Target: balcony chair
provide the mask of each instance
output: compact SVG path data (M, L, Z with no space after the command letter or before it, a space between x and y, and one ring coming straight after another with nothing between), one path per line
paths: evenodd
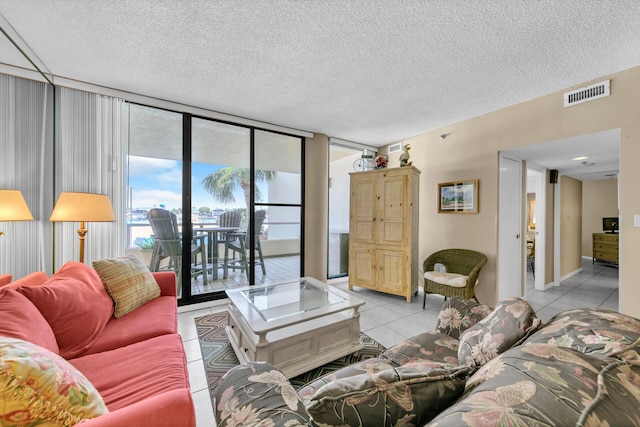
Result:
M239 229L241 224L242 217L240 213L232 211L222 213L219 217L218 226L222 228L232 228ZM216 238L216 243L226 244L226 238L225 233L219 233Z
M238 269L247 273L248 263L247 255L248 239L248 232L240 232L234 232L226 233L225 251L223 269L223 278L227 278L229 269L235 270ZM255 261L255 265L261 265L263 275L267 274L260 241L260 236L262 233L262 227L267 212L263 210L254 211L253 217L255 226L255 249L258 253L258 260ZM232 257L228 257L231 251Z
M167 210L154 208L148 211L147 217L153 230L154 244L150 266L150 271L170 270L176 272L178 283L178 289L181 290L182 264L182 256L181 233L179 232L176 215ZM207 266L205 257L204 242L199 236L196 240L200 243L199 244L191 243L190 254L191 252L191 276L192 278L202 275L204 286L208 285L207 278ZM161 262L168 257L168 262L161 266Z
M434 293L442 295L446 298L449 297L455 297L463 299L473 299L478 300L475 294L475 287L478 282L478 276L481 269L487 262L487 257L482 253L471 250L463 249L444 249L432 254L425 260L423 265L424 277L424 289L423 310L425 307L427 293Z

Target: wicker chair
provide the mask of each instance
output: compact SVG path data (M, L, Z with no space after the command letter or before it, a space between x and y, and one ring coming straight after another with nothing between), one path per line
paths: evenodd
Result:
M424 289L423 310L425 307L427 293L434 293L442 295L446 297L456 297L464 299L474 299L478 301L474 289L477 282L479 273L482 268L487 262L487 258L484 254L472 250L462 249L445 249L434 253L425 260L423 266L423 270L425 274L424 283ZM446 269L446 273L453 273L457 275L455 276L448 274L435 278L433 274L426 274L434 272L436 264L442 264ZM444 284L448 282L457 282L455 286ZM430 276L431 280L425 276Z

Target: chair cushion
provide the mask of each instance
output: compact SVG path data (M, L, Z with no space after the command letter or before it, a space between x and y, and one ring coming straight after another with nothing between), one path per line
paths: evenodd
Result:
M472 300L466 300L453 297L447 299L443 304L439 313L436 327L436 331L446 334L454 338L458 339L463 332L487 316L493 310L489 307Z
M464 390L466 378L472 370L467 367L455 367L448 365L434 368L432 362L414 362L370 375L364 374L341 379L330 383L319 389L311 399L306 408L315 424L336 426L349 425L378 426L423 425L458 399Z
M160 296L161 292L159 287L153 276L146 266L134 255L131 255L123 257L99 260L92 263L101 279L107 291L115 303L115 317L119 318L127 314L146 303Z
M57 354L59 353L59 348L53 331L50 326L37 308L30 300L20 293L10 288L8 289L0 289L0 335L28 341L36 344L48 350Z
M105 290L96 272L86 264L75 262L68 262L45 283L39 286L23 286L19 288L19 292L26 296L40 311L51 327L55 335L60 351L60 355L66 359L78 356L88 349L99 337L113 313L113 302Z
M461 335L458 350L458 356L460 363L470 366L481 366L531 334L541 325L541 319L537 318L533 308L525 301L516 297L512 297L499 303L493 311L486 317L467 330Z
M428 271L424 273L424 278L439 284L446 285L453 287L465 287L467 283L468 276L463 275L461 274L444 272L432 271Z
M48 350L27 341L4 337L0 337L0 410L0 424L4 426L73 426L85 420L109 413L99 393L83 374L62 358Z

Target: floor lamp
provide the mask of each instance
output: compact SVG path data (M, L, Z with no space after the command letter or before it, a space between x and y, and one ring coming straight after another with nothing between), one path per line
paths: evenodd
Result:
M111 222L115 221L115 216L108 196L102 194L71 192L62 192L60 195L49 220L52 222L80 222L80 226L77 231L80 241L80 245L79 262L84 263L84 247L85 237L88 231L85 226L85 222Z
M16 190L0 189L0 222L9 221L26 221L33 220L33 217L20 191ZM1 230L0 235L4 234Z

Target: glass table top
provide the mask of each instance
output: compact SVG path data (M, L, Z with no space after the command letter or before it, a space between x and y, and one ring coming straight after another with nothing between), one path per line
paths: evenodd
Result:
M300 280L302 281L257 288L242 291L241 294L260 315L266 321L277 319L282 317L306 312L346 301L345 298L322 287L317 286L305 280Z

